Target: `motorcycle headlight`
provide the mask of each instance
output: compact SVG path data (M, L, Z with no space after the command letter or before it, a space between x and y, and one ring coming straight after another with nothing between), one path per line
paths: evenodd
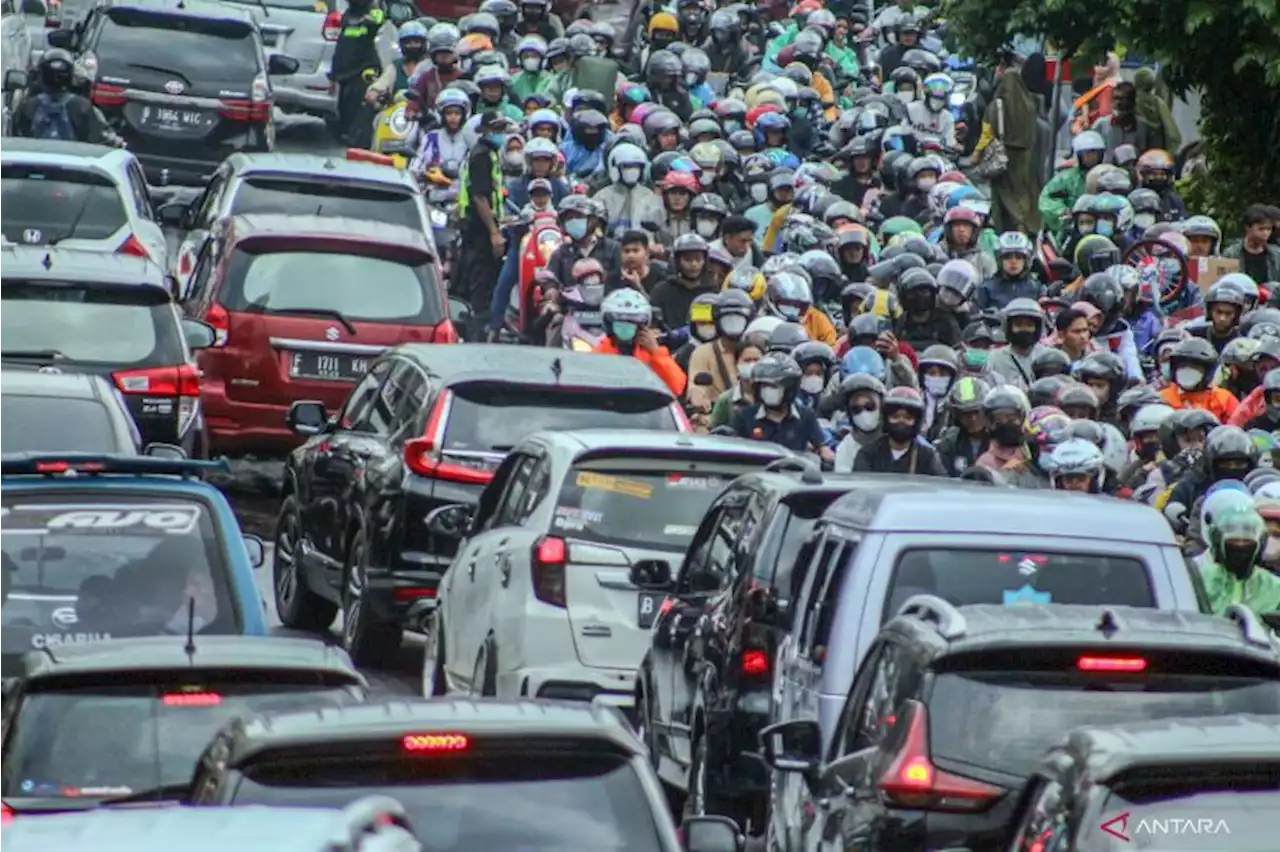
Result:
M406 115L404 107L400 107L393 112L388 121L388 125L393 134L400 136L404 136L408 134L410 123Z
M445 213L439 210L432 209L429 212L430 221L432 226L438 228L444 228L447 224L447 217Z
M965 101L965 97L964 93L958 92L954 92L949 96L949 101L952 106L958 107L963 105Z

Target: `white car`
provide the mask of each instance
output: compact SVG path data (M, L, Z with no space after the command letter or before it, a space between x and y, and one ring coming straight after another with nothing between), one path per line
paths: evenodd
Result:
M55 245L59 247L148 258L162 269L168 269L167 242L156 215L142 169L135 156L125 149L84 143L9 137L0 151L0 225L5 243L32 246Z
M428 631L423 682L425 696L458 692L507 698L536 697L593 701L629 709L633 704L635 673L650 644L650 629L666 594L644 588L666 588L709 506L734 478L790 455L778 445L732 438L646 431L586 430L577 432L537 433L513 449L474 508L446 505L428 515L428 529L434 536L469 531L441 583L438 607Z

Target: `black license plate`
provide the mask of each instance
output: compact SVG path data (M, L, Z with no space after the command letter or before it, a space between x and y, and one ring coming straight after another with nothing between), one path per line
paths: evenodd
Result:
M162 106L148 104L141 107L140 122L150 128L178 131L206 128L211 122L210 113L204 110Z
M639 592L638 597L638 627L643 630L651 628L666 597L665 593L647 592Z
M289 353L289 377L354 382L363 377L374 359L371 357L337 353L324 353L300 351Z

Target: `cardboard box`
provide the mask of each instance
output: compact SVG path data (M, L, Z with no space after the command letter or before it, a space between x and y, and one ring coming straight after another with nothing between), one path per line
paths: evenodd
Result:
M1191 258L1190 269L1191 276L1202 292L1207 292L1210 287L1225 275L1239 271L1241 263L1237 260L1215 256Z

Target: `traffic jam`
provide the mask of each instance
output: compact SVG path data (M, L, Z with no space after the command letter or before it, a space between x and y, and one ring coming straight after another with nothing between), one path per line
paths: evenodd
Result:
M1194 172L1173 113L1145 82L1160 68L1109 53L1045 152L1019 142L1056 110L1039 48L1016 41L991 61L969 59L935 4L643 2L327 0L6 0L0 268L0 673L3 677L0 842L11 852L978 852L1277 852L1280 772L1280 208L1247 201L1216 219L1187 207L1176 189Z

